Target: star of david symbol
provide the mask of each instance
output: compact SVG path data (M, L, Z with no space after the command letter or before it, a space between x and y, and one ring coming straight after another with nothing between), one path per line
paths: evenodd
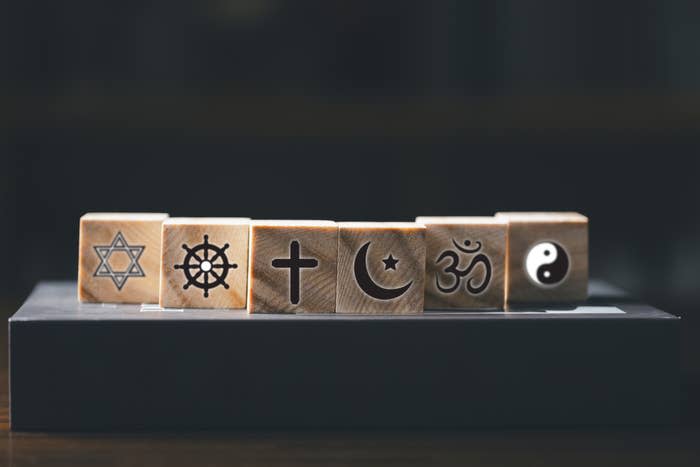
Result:
M110 277L119 291L121 290L129 277L145 277L145 273L138 262L146 246L139 246L129 245L121 232L118 232L112 241L110 245L103 245L93 246L101 261L97 269L94 274L94 277ZM125 270L115 270L110 263L110 258L114 252L121 252L126 254L129 259L129 263Z

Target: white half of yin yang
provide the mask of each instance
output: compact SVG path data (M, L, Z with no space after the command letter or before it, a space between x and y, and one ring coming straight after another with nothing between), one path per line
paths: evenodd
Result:
M558 259L557 249L553 243L547 242L543 242L534 246L527 254L525 267L529 277L533 281L538 284L545 286L548 285L543 283L538 279L537 272L541 266L554 263Z

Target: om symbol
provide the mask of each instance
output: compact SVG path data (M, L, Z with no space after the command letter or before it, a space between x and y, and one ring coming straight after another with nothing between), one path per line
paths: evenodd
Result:
M466 240L463 242L464 246L459 245L453 238L452 241L454 247L460 252L472 255L476 253L471 260L466 269L459 269L460 258L459 253L453 250L447 250L441 253L436 262L437 265L447 258L451 260L450 264L443 269L443 273L453 276L452 284L447 286L441 284L438 272L435 276L436 285L439 290L444 293L453 293L460 287L462 279L470 275L477 265L482 264L485 271L484 277L480 284L474 285L474 277L470 277L466 282L466 289L472 294L476 295L482 293L488 286L491 279L492 271L490 260L484 253L478 253L482 247L481 242L477 241L475 247L471 249L471 240Z

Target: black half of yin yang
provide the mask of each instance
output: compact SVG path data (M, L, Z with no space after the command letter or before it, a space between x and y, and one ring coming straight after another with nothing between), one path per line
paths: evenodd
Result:
M564 250L559 244L552 243L556 250L556 257L554 262L542 265L537 268L537 279L544 284L555 284L563 280L568 271L569 265L569 261L568 256Z

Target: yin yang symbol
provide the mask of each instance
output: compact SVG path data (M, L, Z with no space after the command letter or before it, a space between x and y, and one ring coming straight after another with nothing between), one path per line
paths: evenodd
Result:
M552 287L557 285L565 279L569 270L569 256L562 246L554 242L546 241L534 245L527 253L525 264L525 268L528 276L533 283L542 287Z

